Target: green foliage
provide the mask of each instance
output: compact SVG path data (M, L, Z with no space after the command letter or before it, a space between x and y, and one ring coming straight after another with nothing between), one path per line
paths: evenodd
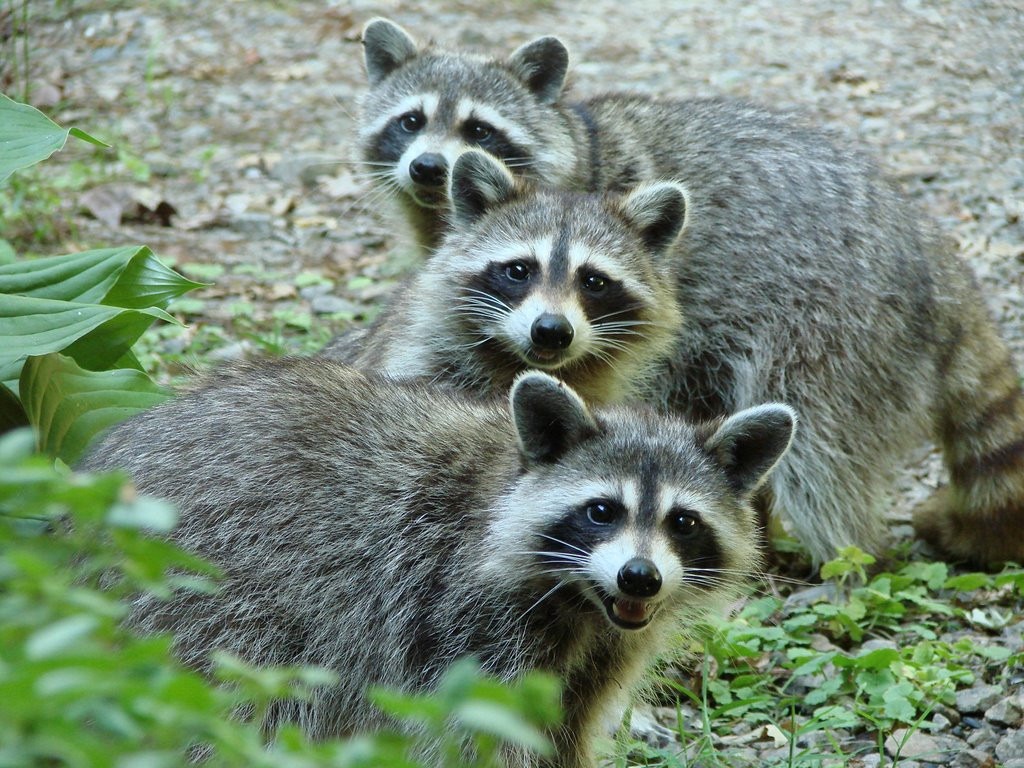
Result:
M199 285L166 268L146 246L129 246L9 263L0 268L0 430L28 424L36 428L40 448L69 463L77 459L93 436L114 423L165 398L168 394L147 378L131 348L154 320L175 321L165 310L171 301ZM0 96L0 183L16 170L40 161L62 147L69 134L105 146L77 129L62 129L33 108Z
M15 171L32 165L45 159L62 148L70 135L98 146L109 146L77 128L64 129L33 107L15 101L0 93L0 145L4 150L0 157L0 184Z
M304 696L335 679L331 672L304 668L257 669L229 656L219 655L213 682L183 667L172 657L169 637L139 637L123 626L131 595L142 590L165 596L173 589L213 590L215 570L154 535L172 529L177 516L166 503L138 496L118 476L77 474L55 468L52 462L32 452L32 435L16 430L0 438L0 736L0 765L12 768L46 766L180 766L200 744L214 766L261 766L279 768L318 766L424 766L420 744L437 743L455 766L493 766L498 743L512 743L545 753L549 748L542 729L558 719L558 686L549 678L534 675L507 687L487 679L469 662L453 667L435 697L378 692L373 695L388 710L419 729L420 742L397 731L313 745L293 727L283 729L272 742L258 727L259 715L277 698ZM236 712L255 712L247 721L231 717Z
M874 558L851 548L821 570L831 578L818 601L788 605L780 597L763 597L749 601L734 619L712 628L707 637L700 696L670 681L665 681L675 694L688 697L703 708L701 731L686 734L708 764L731 765L713 746L718 729L727 734L736 720L758 724L789 740L789 756L780 765L819 766L824 759L841 757L818 748L798 748L796 743L817 732L825 734L840 729L866 732L878 745L897 728L922 728L936 707L955 703L955 690L975 684L978 669L991 669L995 675L1024 661L999 644L983 645L948 637L959 625L1001 629L999 617L1013 616L1013 608L999 609L991 603L1000 599L1019 606L1024 570L1010 568L999 574L966 574L951 577L946 563L914 562L869 577L866 569ZM972 607L966 592L974 593L985 608ZM666 765L685 765L662 755Z
M22 403L29 423L36 428L39 449L71 465L81 457L94 436L130 416L164 401L169 393L140 371L127 368L103 371L88 371L78 366L73 359L57 354L28 358L22 371L21 380Z

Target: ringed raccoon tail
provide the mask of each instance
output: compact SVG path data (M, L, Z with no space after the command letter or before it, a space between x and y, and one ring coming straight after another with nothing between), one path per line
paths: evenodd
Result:
M952 556L989 566L1006 561L1024 562L1024 394L1009 351L986 312L972 279L962 270L949 278L959 284L959 294L971 293L970 300L958 302L947 336L946 352L939 359L940 386L936 430L950 479L949 485L914 511L914 527L922 538Z

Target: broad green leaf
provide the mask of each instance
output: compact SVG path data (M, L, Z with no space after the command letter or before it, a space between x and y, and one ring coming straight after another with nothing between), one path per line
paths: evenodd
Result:
M4 385L0 383L0 434L28 424L27 416L20 402L13 392Z
M79 642L93 631L99 624L98 620L92 616L82 614L68 617L48 626L42 628L28 638L25 647L25 654L30 659L38 659L52 656Z
M131 309L20 296L0 295L0 382L16 380L27 356L64 351L83 367L93 370L109 367L123 356L155 318L176 323L172 316L157 308Z
M0 265L4 265L15 262L16 255L12 245L6 240L0 238Z
M0 93L0 180L1 184L15 171L32 165L45 159L65 145L69 133L92 144L103 147L108 145L76 128L68 129L59 126L34 107L17 102Z
M20 386L21 398L30 421L37 430L40 450L71 464L81 457L89 443L96 435L126 418L162 402L171 394L151 381L144 373L127 369L95 372L82 369L70 358L56 354L28 358L21 373Z
M992 575L981 573L966 573L947 579L944 585L946 589L952 589L966 591L972 591L984 587L988 587L992 582Z
M157 307L166 309L171 300L202 285L183 277L160 262L149 248L144 246L128 246L116 248L99 249L79 253L22 261L0 267L0 294L14 294L46 299L99 304L131 308Z
M461 725L471 731L489 733L509 743L523 746L537 753L549 755L553 752L550 743L543 732L512 711L495 703L477 700L465 703L457 708L454 714Z

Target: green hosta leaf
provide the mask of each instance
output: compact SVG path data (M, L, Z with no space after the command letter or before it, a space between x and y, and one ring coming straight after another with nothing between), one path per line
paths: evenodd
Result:
M131 309L20 296L0 295L0 382L17 380L25 359L29 356L64 351L83 367L92 370L103 369L119 361L154 319L176 322L172 316L157 308Z
M20 402L13 392L4 385L0 383L0 434L28 424L27 416Z
M91 440L99 433L128 417L168 399L170 393L155 384L142 372L127 369L96 372L82 369L72 359L56 354L28 358L21 373L20 388L22 401L31 423L36 427L41 450L72 464L81 456Z
M4 181L15 171L32 165L45 159L64 146L69 134L93 144L104 147L108 145L76 128L67 129L59 126L34 107L17 102L0 93L0 146L3 150L0 154L0 182Z
M149 248L143 245L104 249L18 262L0 267L0 294L14 294L44 299L100 304L129 308L157 307L165 309L172 300L201 285L183 277L160 262Z

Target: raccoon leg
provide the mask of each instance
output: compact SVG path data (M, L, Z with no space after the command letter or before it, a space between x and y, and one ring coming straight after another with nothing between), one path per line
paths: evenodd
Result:
M803 418L793 447L770 478L771 494L761 499L771 502L770 514L780 513L791 523L795 536L808 550L816 567L836 557L841 548L851 545L877 555L883 548L888 531L885 523L886 491L892 484L892 468L897 463L888 456L878 459L885 449L879 445L876 455L843 452L835 443L850 442L839 440L842 425L836 424L820 432L815 428L814 418L825 414L815 413ZM823 433L837 439L827 440L822 437Z
M945 354L937 361L940 383L936 430L950 478L949 485L914 511L913 523L918 535L948 555L990 567L1006 561L1024 562L1024 396L1009 351L988 316L983 301L967 277L962 277L965 297L950 309L958 315L946 337Z

